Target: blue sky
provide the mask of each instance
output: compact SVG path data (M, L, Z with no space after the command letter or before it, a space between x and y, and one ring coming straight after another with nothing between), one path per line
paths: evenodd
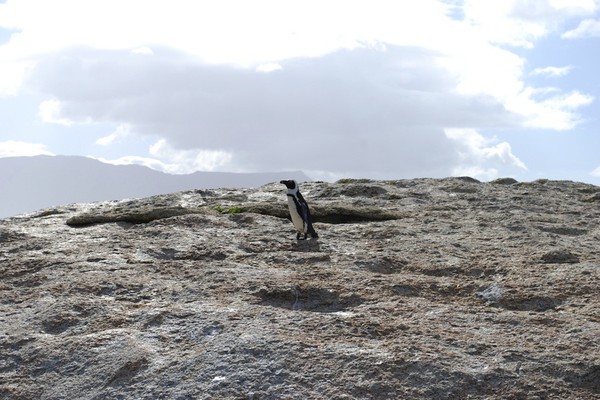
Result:
M353 1L226 0L218 2L111 0L6 0L0 4L0 157L43 154L88 156L116 164L140 164L171 173L190 173L198 170L248 172L302 170L315 179L333 180L343 177L363 177L384 179L468 175L484 181L508 175L524 182L541 178L574 180L600 184L600 142L598 112L600 92L600 0L509 0L485 2L475 0Z

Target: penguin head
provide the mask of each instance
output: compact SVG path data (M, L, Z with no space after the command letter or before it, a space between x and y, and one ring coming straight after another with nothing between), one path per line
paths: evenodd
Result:
M295 180L281 180L280 183L286 185L287 188L292 190L298 188L298 186Z

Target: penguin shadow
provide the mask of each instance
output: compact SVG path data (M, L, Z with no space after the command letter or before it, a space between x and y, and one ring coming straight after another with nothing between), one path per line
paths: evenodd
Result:
M297 239L292 242L291 247L291 251L306 252L321 252L321 247L318 238L311 238L309 239Z

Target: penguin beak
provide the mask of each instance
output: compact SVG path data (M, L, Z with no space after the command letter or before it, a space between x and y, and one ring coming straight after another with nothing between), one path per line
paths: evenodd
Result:
M288 189L292 189L295 185L294 185L292 180L281 180L280 183L285 185Z

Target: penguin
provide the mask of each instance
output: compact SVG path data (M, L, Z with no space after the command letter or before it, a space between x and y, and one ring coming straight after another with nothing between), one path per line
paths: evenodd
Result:
M292 222L297 232L297 240L305 240L308 234L310 234L312 238L318 238L318 235L312 225L312 220L309 208L307 203L300 192L297 182L294 180L283 180L279 182L288 188L287 194L289 210Z

